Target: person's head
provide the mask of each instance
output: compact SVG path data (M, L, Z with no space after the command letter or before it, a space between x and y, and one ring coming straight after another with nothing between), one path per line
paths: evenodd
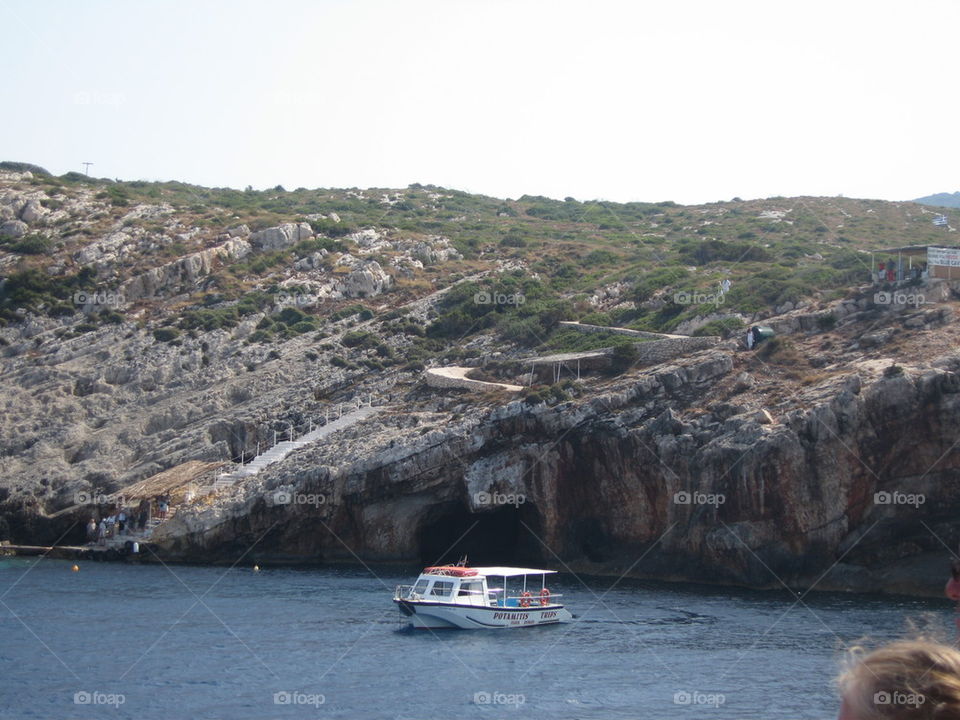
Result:
M851 653L849 665L839 679L842 703L838 720L960 720L960 652L953 648L926 640L911 640L895 642L868 653L856 648Z

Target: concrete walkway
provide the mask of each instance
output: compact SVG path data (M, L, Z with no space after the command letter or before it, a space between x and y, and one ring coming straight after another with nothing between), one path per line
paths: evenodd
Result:
M477 390L504 390L512 392L521 392L524 387L505 383L499 383L476 380L466 377L466 374L476 368L453 366L426 369L426 383L433 387L460 387Z

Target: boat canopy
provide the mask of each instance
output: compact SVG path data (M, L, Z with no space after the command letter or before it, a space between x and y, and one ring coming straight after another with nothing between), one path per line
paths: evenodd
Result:
M554 574L558 571L551 570L524 568L506 567L493 566L491 567L477 567L472 569L477 570L479 575L484 576L490 576L513 577L529 575L537 575Z

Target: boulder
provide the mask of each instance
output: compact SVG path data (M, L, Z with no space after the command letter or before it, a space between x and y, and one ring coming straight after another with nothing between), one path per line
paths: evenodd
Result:
M369 261L357 267L346 276L342 282L342 294L346 297L356 298L371 297L379 294L391 285L392 279L381 267L376 261Z
M75 256L76 261L83 266L99 262L116 260L122 256L124 247L133 240L126 232L118 231L109 234L105 237L81 249Z
M19 220L10 220L0 225L0 235L10 237L21 237L25 235L28 229L28 225L24 222Z
M256 248L262 250L281 250L292 246L301 241L314 237L310 226L306 223L286 223L279 226L268 228L254 233L249 236L250 243Z
M31 223L35 222L45 215L47 211L41 204L39 200L35 199L30 199L24 206L20 213L20 219L27 223Z

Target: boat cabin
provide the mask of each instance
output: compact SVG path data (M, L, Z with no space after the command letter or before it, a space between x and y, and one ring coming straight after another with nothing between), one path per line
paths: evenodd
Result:
M498 567L486 567L438 566L426 568L410 588L405 599L415 601L489 607L517 607L544 606L550 604L551 594L546 585L546 576L557 571L522 568Z

